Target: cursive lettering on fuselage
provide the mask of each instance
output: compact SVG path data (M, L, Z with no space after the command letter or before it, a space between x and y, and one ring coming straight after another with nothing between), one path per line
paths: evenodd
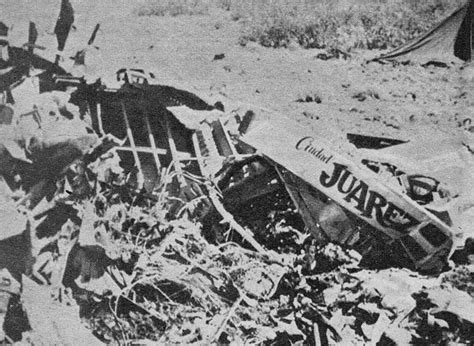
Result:
M369 218L374 218L381 226L391 228L396 230L402 232L413 226L419 224L419 221L402 209L398 207L377 192L370 189L367 183L362 180L357 178L348 170L346 166L334 162L334 169L331 175L322 170L320 177L320 183L323 187L328 188L336 187L338 192L345 196L344 201L351 203L355 203L354 207L361 212L362 216Z
M324 148L318 147L314 144L315 140L313 137L307 136L309 137L304 137L297 142L295 146L297 150L302 150L309 153L310 154L325 163L329 163L333 156L326 153Z

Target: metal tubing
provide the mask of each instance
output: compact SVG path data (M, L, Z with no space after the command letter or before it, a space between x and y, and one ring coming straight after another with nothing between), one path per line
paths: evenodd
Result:
M136 165L139 171L139 173L143 175L142 169L135 143L131 129L126 110L125 105L123 101L121 101L122 111L122 112L126 126L127 136L130 142L130 144L135 162Z

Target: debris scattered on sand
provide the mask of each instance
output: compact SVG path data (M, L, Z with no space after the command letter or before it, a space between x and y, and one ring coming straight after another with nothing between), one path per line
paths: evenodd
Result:
M474 267L472 179L472 141L468 138L438 138L428 141L349 133L346 141L332 140L324 130L318 132L253 106L230 107L221 101L211 104L191 92L156 83L154 75L141 69L119 69L110 85L99 79L90 84L83 76L73 76L60 68L60 48L54 64L35 56L34 23L25 49L12 46L14 54L1 56L8 68L1 71L0 146L0 342L28 344L273 344L403 344L474 343L473 286ZM350 97L361 102L384 101L386 94L372 88L354 89ZM63 0L60 36L64 42L73 20L69 1ZM379 115L365 118L398 130L397 120ZM305 92L295 102L323 104L321 95ZM317 55L317 59L349 58L348 52L333 50ZM76 54L75 65L84 65L85 48ZM230 59L232 54L219 53L211 61ZM470 118L465 118L459 125L471 132ZM99 29L97 24L86 46L91 46ZM406 92L401 97L416 101L415 92ZM13 69L20 75L12 84L9 74ZM303 112L308 119L321 119L310 111ZM236 69L231 62L222 68L229 73ZM347 107L352 114L366 111ZM263 113L265 120L255 121Z

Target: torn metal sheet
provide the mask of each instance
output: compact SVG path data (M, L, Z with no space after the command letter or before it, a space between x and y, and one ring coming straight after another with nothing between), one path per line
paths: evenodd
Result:
M167 107L167 110L171 112L176 119L188 129L194 131L192 135L194 153L197 157L202 175L213 177L222 167L224 160L236 158L240 157L230 137L228 126L224 126L223 117L224 113L218 109L206 110L198 110L192 109L184 105L175 107Z
M37 334L36 338L44 344L57 345L77 345L81 344L94 345L103 345L100 341L94 337L81 321L79 317L79 307L75 305L71 306L53 300L48 287L40 286L24 275L22 279L23 285L23 290L22 299L32 330Z
M446 138L437 138L425 140L417 140L380 149L358 149L359 156L375 161L382 162L388 162L393 165L409 174L424 174L443 182L448 185L450 189L457 193L466 188L469 172L468 168L474 164L473 156L465 145L463 140L459 138L448 137Z
M15 236L20 235L26 229L27 221L27 217L19 212L18 211L14 202L10 197L12 193L7 184L2 176L0 176L0 224L2 225L2 229L0 233L0 241Z
M383 179L373 171L333 148L326 140L315 135L309 128L305 128L289 120L282 119L256 123L241 140L255 149L269 159L305 181L354 216L401 243L401 249L407 252L417 268L432 265L427 263L432 259L436 262L437 257L447 257L452 245L452 229L438 217L418 204L400 191L394 183Z
M388 163L404 173L406 187L403 191L409 195L418 190L427 182L436 184L438 193L433 193L432 197L424 203L426 208L439 212L448 213L452 226L455 231L455 244L462 244L467 237L474 235L474 208L474 156L472 152L472 141L467 138L442 137L414 141L376 150L370 149L359 149L358 154L361 160L368 160L382 165ZM415 181L410 182L414 177Z
M183 105L179 106L169 107L166 108L185 126L189 129L197 130L201 128L202 124L206 123L211 124L216 121L221 117L223 113L217 109L209 110L195 110Z

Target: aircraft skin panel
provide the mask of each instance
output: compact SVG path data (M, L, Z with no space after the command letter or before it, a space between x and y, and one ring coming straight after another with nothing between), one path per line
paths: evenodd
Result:
M273 121L258 123L242 138L243 142L257 149L257 151L301 178L350 212L391 237L398 238L409 233L413 228L421 224L429 222L451 237L452 233L450 227L412 200L395 189L389 186L387 182L382 182L376 173L365 167L357 164L348 157L336 151L325 140L314 135L311 129L303 127L289 120Z

